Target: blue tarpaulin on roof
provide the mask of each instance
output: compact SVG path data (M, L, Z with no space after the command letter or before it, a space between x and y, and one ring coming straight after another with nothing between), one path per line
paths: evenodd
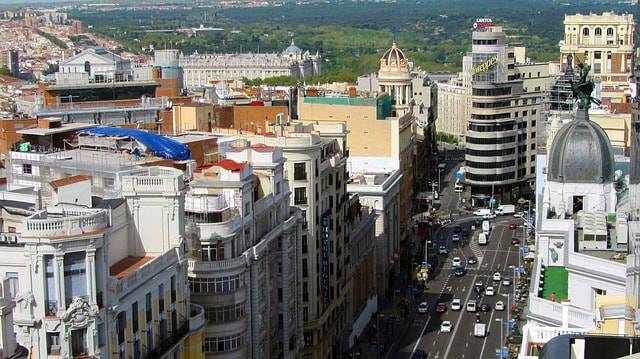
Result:
M160 157L176 160L186 160L191 159L191 154L189 149L186 145L167 137L140 130L111 127L97 127L78 131L81 133L97 135L118 136L128 136L133 138L141 143L154 152L154 154Z

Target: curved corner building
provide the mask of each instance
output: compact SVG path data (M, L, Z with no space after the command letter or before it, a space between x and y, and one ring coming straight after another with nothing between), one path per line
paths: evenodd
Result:
M463 65L465 87L471 88L471 106L466 135L465 174L463 182L475 205L483 205L492 197L501 203L514 203L520 197L526 197L531 193L535 174L536 123L542 109L541 92L525 92L522 78L516 67L515 48L505 43L506 37L501 27L491 26L477 29L472 34L472 52L464 56Z

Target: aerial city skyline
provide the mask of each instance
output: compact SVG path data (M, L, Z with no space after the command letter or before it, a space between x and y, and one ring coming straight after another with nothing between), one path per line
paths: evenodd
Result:
M637 1L589 3L542 0L533 9L527 1L490 0L484 6L469 0L454 0L449 4L402 2L329 3L323 2L233 2L16 3L0 6L0 265L0 358L281 358L338 359L342 358L473 359L629 358L640 353L640 119Z

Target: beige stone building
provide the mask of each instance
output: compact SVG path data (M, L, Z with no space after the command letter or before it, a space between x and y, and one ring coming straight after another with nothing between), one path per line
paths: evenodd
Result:
M438 112L437 131L457 136L459 143L464 143L464 139L469 115L470 101L471 98L470 93L462 84L460 78L444 83L438 83Z
M167 126L170 124L165 124L165 131L175 134L180 134L186 131L199 131L210 132L212 127L213 109L213 105L204 103L191 103L187 104L176 105L172 109L172 119L171 126Z
M635 22L632 14L618 14L611 12L605 12L601 14L578 14L565 16L564 25L565 32L564 39L560 41L560 60L562 64L566 63L569 55L573 57L574 65L578 62L591 64L593 77L601 80L604 87L626 84L632 72Z

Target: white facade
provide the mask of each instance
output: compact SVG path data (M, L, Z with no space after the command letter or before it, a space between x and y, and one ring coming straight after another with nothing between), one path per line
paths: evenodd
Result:
M88 48L82 52L66 60L60 64L59 75L62 80L74 74L86 73L90 82L107 82L128 80L132 73L130 61L122 59L121 57L102 48Z

